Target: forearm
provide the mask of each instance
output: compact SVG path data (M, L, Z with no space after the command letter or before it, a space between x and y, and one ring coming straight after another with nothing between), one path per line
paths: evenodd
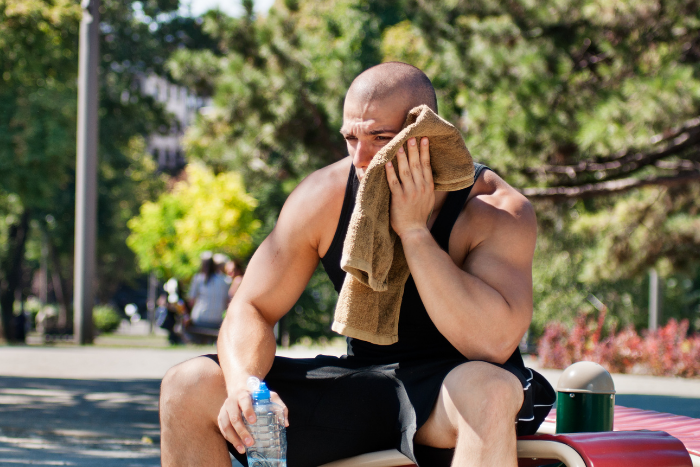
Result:
M448 254L440 248L427 229L408 231L401 238L408 265L424 305L431 319L441 333L467 358L503 363L514 350L521 337L522 320L499 292L477 277L459 268Z
M273 363L276 349L276 343L273 331L273 326L265 320L259 311L252 305L242 300L238 301L234 299L230 306L225 320L222 325L217 344L220 363L226 381L227 391L230 395L244 387L249 376L256 376L262 380L268 373Z

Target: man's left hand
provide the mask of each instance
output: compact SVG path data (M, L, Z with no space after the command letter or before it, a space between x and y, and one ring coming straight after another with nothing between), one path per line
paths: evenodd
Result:
M402 146L399 150L396 157L400 180L396 175L392 162L386 164L387 179L392 195L390 210L390 219L392 228L400 236L415 230L427 230L427 223L435 203L434 186L430 161L428 137L423 137L420 142L420 149L416 139L412 138L407 141L408 156Z

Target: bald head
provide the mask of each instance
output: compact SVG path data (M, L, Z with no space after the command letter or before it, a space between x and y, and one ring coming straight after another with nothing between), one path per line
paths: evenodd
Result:
M437 113L437 105L435 93L430 80L421 70L408 64L397 62L388 62L368 69L358 76L351 85L346 96L343 111L343 125L340 131L346 141L349 156L352 158L358 178L362 178L373 157L401 131L405 123L408 112L416 106L426 105Z
M421 70L411 65L399 62L386 62L368 69L355 78L348 91L346 99L369 101L382 101L390 98L393 105L401 107L407 112L414 107L425 104L437 114L437 102L434 89L430 80Z

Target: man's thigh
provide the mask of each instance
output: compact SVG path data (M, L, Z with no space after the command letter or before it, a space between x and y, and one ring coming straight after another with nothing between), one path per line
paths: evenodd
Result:
M515 418L523 402L523 384L514 374L498 366L489 363L476 361L464 363L451 370L443 382L438 399L426 423L416 432L414 443L439 448L455 448L459 429L467 429L471 423L471 431L477 432L495 421L515 425ZM512 433L515 437L515 428Z

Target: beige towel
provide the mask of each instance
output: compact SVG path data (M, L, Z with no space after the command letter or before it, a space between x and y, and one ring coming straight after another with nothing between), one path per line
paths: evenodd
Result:
M428 137L433 175L436 191L454 191L473 185L474 165L470 154L458 130L427 107L423 105L410 110L402 131L374 156L361 182L344 245L341 266L347 273L337 304L332 329L340 334L381 345L389 345L398 341L398 321L404 286L410 273L400 240L389 224L390 194L384 165L394 159L399 149L410 137Z

